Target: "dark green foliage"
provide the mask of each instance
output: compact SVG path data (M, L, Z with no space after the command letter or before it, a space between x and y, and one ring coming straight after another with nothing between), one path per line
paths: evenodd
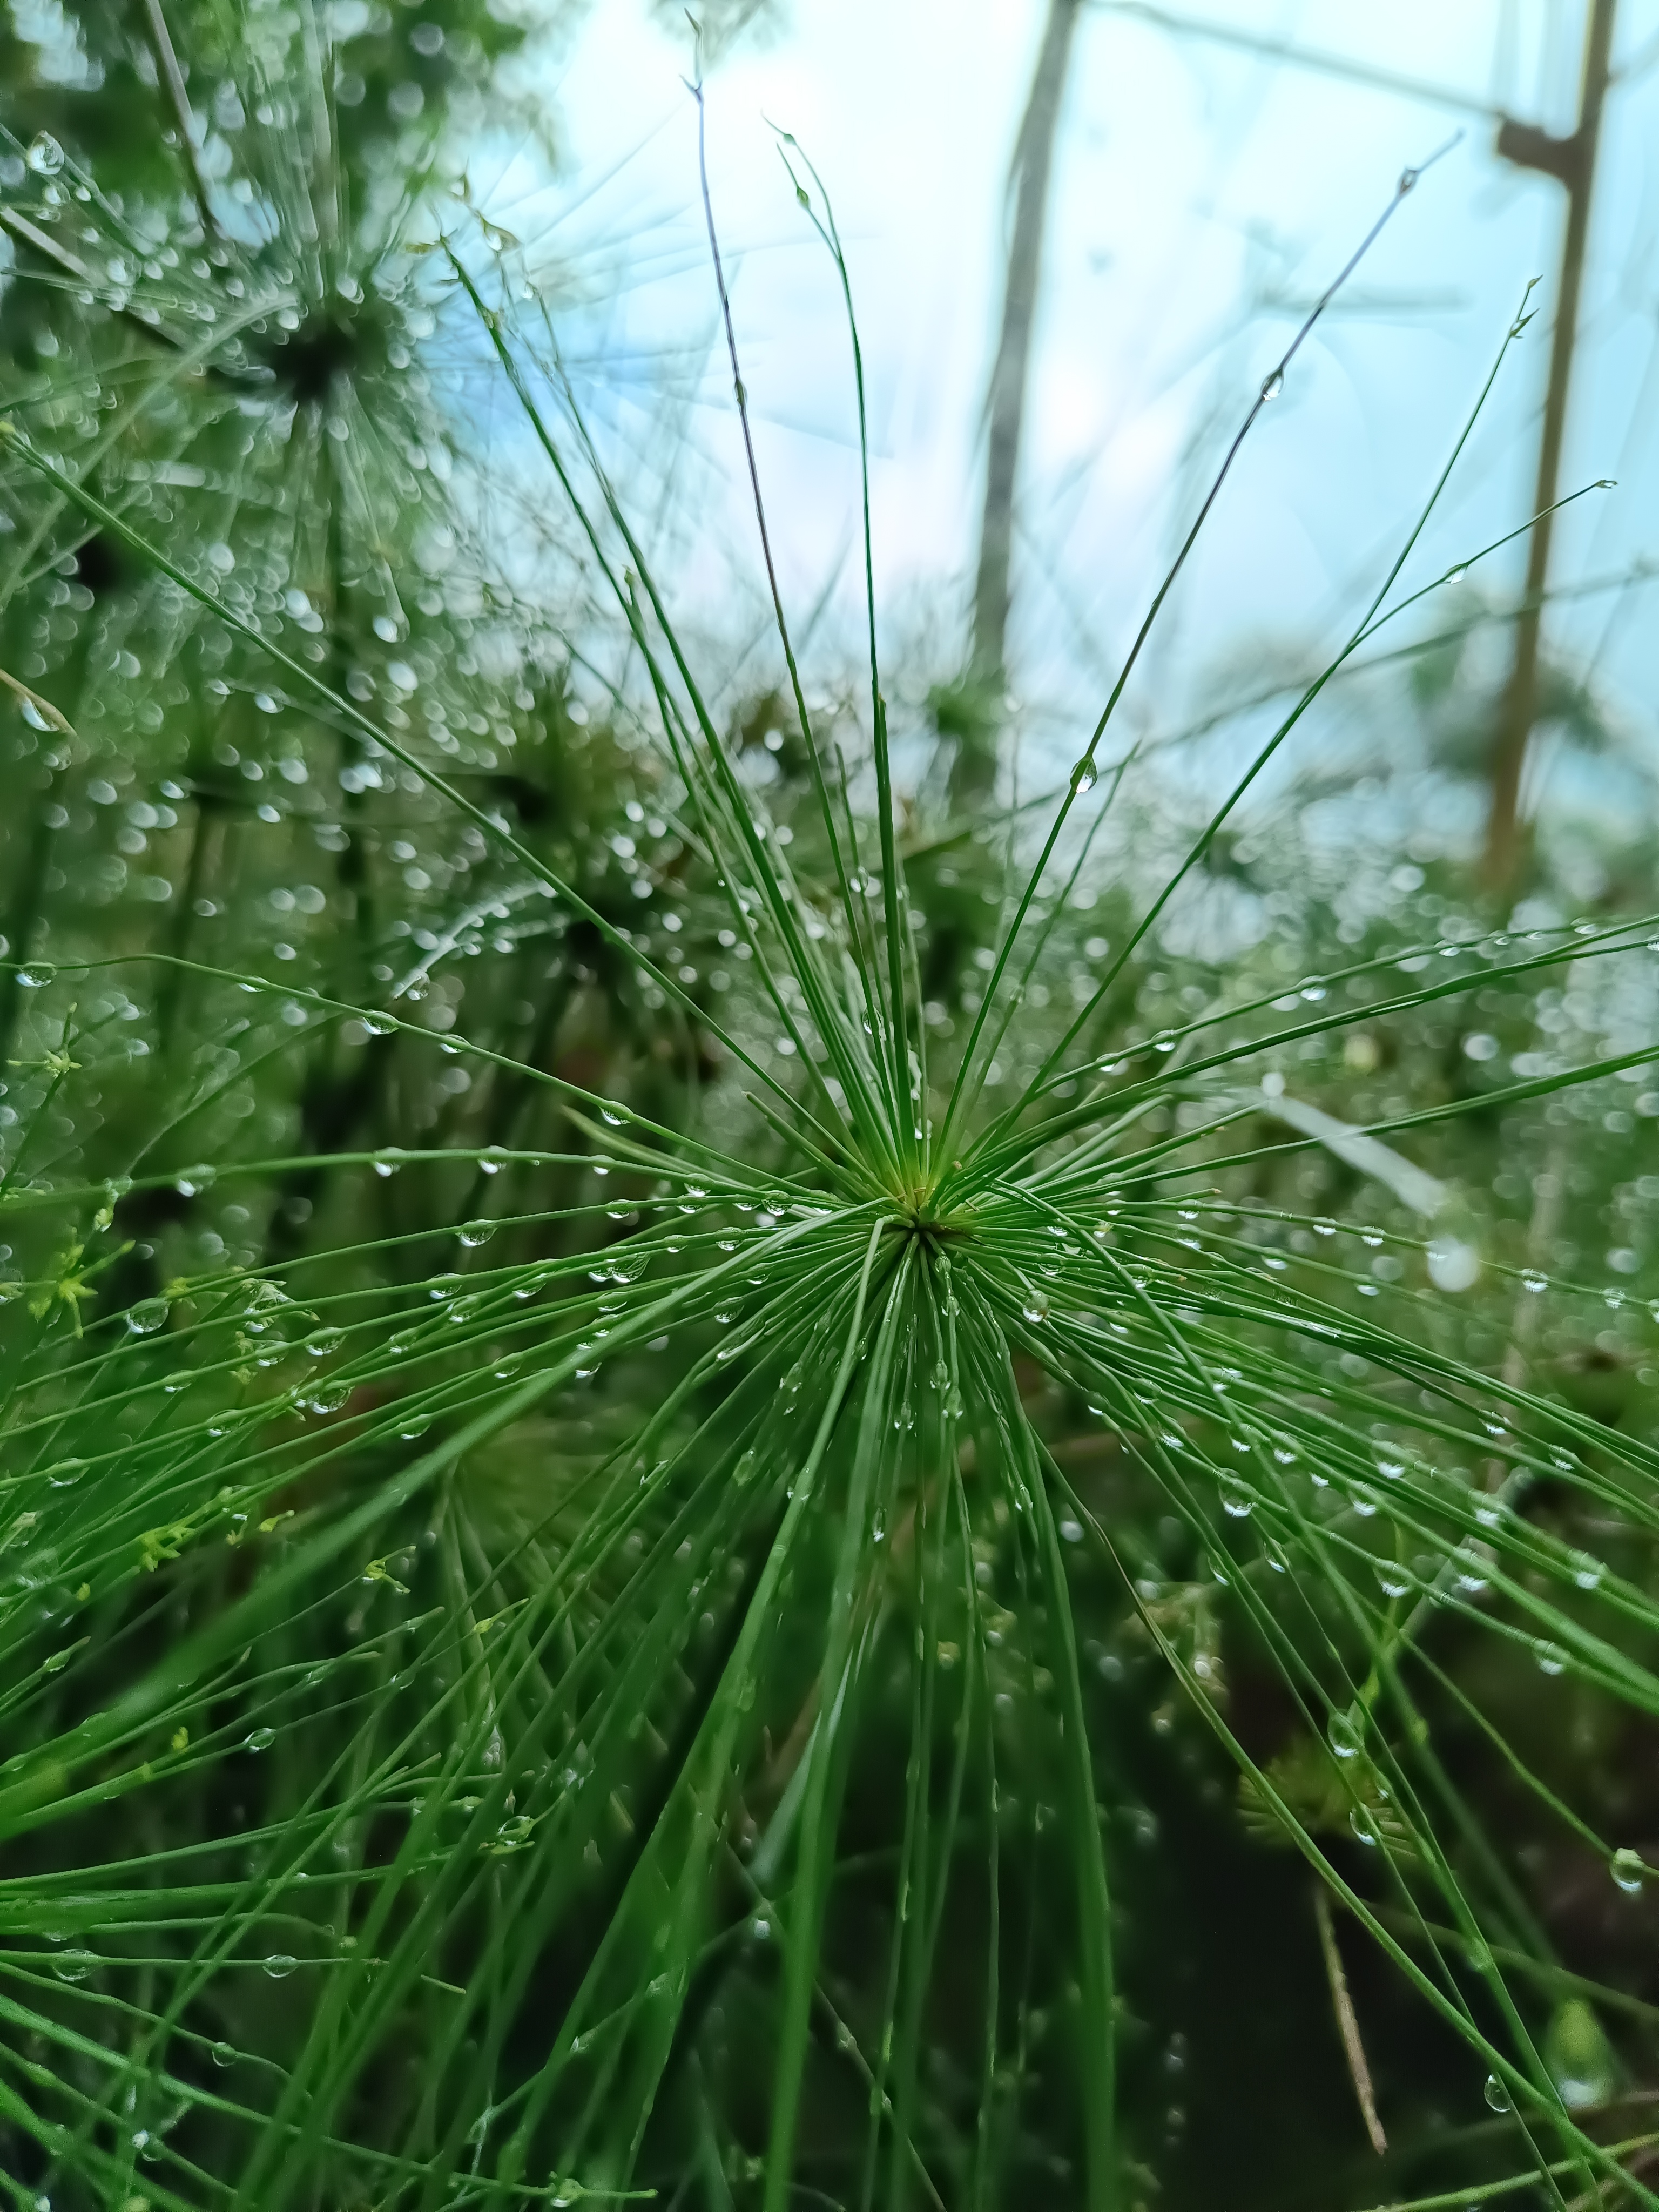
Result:
M131 166L118 189L166 212L168 259L76 289L20 256L8 294L5 923L0 1573L0 2178L20 2206L497 2206L642 2196L686 2207L1455 2203L1513 2183L1540 2202L1654 2202L1628 2153L1651 2071L1656 1645L1655 902L1494 919L1393 856L1268 853L1253 782L1337 672L1304 687L1218 814L1190 823L1109 750L1111 707L1042 807L963 823L895 794L879 668L859 705L809 706L793 667L740 700L705 685L507 246L379 129L398 70L370 27L303 82L325 112L335 65L364 77L348 169L384 203L325 255L295 234L210 243L187 179ZM1368 2152L1341 2006L1350 2003L1392 2148ZM507 467L469 433L485 382L517 425ZM934 695L939 734L989 737L975 702ZM1343 656L1422 594L1389 599L1395 566ZM337 143L271 121L269 161ZM434 69L471 76L458 15ZM799 187L846 280L817 179Z

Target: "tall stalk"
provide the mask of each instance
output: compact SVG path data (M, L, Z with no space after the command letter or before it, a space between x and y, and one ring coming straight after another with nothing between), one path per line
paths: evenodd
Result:
M1539 129L1505 118L1497 138L1499 155L1555 179L1565 187L1567 200L1534 502L1536 520L1529 540L1524 592L1515 629L1511 668L1500 702L1491 752L1491 792L1484 860L1485 879L1499 893L1512 887L1523 859L1525 840L1519 810L1522 772L1537 710L1542 611L1548 587L1553 522L1579 320L1581 295L1604 100L1611 81L1610 58L1617 0L1591 0L1586 28L1577 120L1571 137L1558 139Z
M1005 678L1015 504L1053 160L1081 0L1051 0L1011 165L1012 222L1008 234L1000 325L988 393L986 477L974 598L971 673L979 685L1000 687ZM963 811L985 798L995 784L994 717L986 735L964 736L951 770L951 799Z

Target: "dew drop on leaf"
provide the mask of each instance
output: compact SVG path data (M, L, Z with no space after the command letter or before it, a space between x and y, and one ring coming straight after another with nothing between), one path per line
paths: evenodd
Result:
M1354 1758L1359 1751L1361 1744L1359 1729L1349 1714L1338 1711L1331 1716L1328 1726L1328 1735L1331 1749L1338 1759L1346 1759Z
M1605 2103L1616 2092L1618 2068L1613 2050L1592 2007L1582 1998L1569 1998L1559 2005L1550 2021L1544 2044L1545 2061L1564 2102L1570 2111L1583 2111Z
M1428 1246L1427 1264L1430 1279L1437 1289L1450 1293L1460 1293L1472 1288L1480 1272L1480 1257L1474 1247L1461 1239L1449 1236L1434 1238Z
M1627 1894L1638 1894L1643 1887L1646 1869L1645 1863L1638 1851L1629 1847L1622 1847L1613 1853L1609 1870L1617 1887Z

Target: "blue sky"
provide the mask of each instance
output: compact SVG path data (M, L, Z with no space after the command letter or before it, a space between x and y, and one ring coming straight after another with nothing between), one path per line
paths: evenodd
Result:
M1055 173L1024 463L1013 662L1019 692L1081 715L1128 639L1211 465L1307 302L1340 265L1388 199L1400 169L1466 131L1398 214L1253 437L1181 590L1143 704L1157 721L1263 647L1334 640L1386 561L1442 464L1530 276L1553 289L1563 200L1557 186L1497 162L1488 120L1166 32L1134 10L1095 7L1079 28ZM726 62L708 85L710 171L785 585L797 610L812 602L847 556L858 499L852 374L835 273L794 204L769 125L793 131L826 179L849 250L870 391L878 593L889 641L910 665L939 673L961 650L979 497L980 410L1000 295L1004 181L1044 10L1032 0L793 0L775 34ZM598 7L549 80L567 162L556 188L521 201L504 178L498 203L537 260L585 270L596 302L580 325L599 386L637 390L641 427L665 379L678 395L679 505L670 561L683 601L738 631L759 607L759 577L696 197L696 114L681 82L688 52L629 0ZM1658 549L1659 202L1650 148L1659 146L1659 66L1616 90L1608 109L1565 486L1611 474L1621 488L1583 502L1558 535L1557 580L1616 573ZM1576 103L1580 0L1395 0L1386 11L1210 0L1210 22L1291 39L1563 129ZM1548 342L1544 316L1516 351L1413 573L1424 577L1526 517ZM1600 674L1620 711L1646 726L1659 673L1650 593L1583 599L1555 617L1556 637ZM1659 33L1656 0L1625 0L1615 54L1638 57ZM857 562L846 562L823 647L851 637ZM1519 576L1518 549L1490 571L1495 590Z

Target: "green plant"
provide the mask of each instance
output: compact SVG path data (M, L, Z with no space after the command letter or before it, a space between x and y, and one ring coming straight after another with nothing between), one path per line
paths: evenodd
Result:
M15 967L25 1022L0 1206L18 1271L7 1309L4 1553L0 2141L17 2203L505 2205L644 2195L681 2204L1139 2203L1158 2160L1147 2041L1158 1965L1115 1901L1133 1875L1130 1667L1157 1673L1243 1778L1247 1820L1289 1842L1395 1972L1504 2122L1457 2141L1469 2192L1517 2174L1555 2202L1604 2186L1655 2201L1583 2108L1625 2062L1559 1959L1522 1875L1462 1778L1474 1742L1530 1818L1559 1822L1624 1893L1649 1870L1547 1747L1522 1750L1516 1669L1617 1726L1655 1716L1652 1446L1456 1343L1482 1279L1477 1231L1393 1139L1430 1146L1478 1112L1513 1153L1576 1140L1577 1104L1654 1055L1653 1039L1348 1125L1286 1092L1283 1066L1328 1075L1324 1051L1558 975L1650 988L1652 918L1379 945L1298 984L1211 978L1160 948L1159 928L1257 775L1345 660L1436 584L1392 599L1415 532L1337 659L1304 693L1116 947L1087 955L1079 900L1131 762L1101 771L1114 692L1038 842L1008 836L993 960L956 1028L925 1018L929 924L903 860L871 605L867 775L845 762L807 706L776 587L776 623L810 795L781 822L717 718L557 360L456 238L439 260L448 308L468 306L609 590L647 693L609 702L653 748L602 757L596 782L635 775L675 859L614 903L592 825L544 838L506 784L465 784L427 727L406 732L255 620L74 466L6 418L5 459L289 687L347 746L405 776L490 854L475 898L377 994L145 945ZM671 1040L549 1065L570 1012L555 982L523 1056L487 981L430 1024L435 983L530 887ZM212 1121L225 1095L320 1038L397 1054L399 1080L331 1146L303 1116L290 1154ZM178 974L216 1050L150 1117L118 1182L85 1172L91 1105ZM336 1194L289 1243L205 1255L190 1208L235 1186L280 1214L301 1171ZM513 1103L410 1145L398 1108L451 1066ZM1227 1683L1247 1668L1276 1685L1279 1741L1254 1746ZM572 770L561 684L532 698L552 784ZM1296 1207L1275 1178L1312 1160L1343 1176L1329 1214ZM799 197L848 284L823 189L786 141ZM719 928L737 972L714 994L684 945ZM1487 1255L1501 1315L1544 1292ZM374 981L386 941L369 933L335 972ZM145 1243L143 1295L106 1294Z

